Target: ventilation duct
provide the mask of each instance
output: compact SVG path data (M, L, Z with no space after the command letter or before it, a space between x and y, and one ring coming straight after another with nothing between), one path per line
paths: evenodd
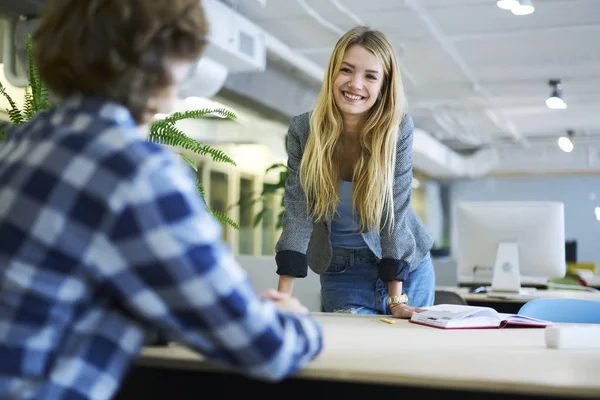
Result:
M226 81L228 74L228 69L222 64L208 57L203 57L196 65L188 78L180 88L180 97L196 96L201 97L212 97L220 91Z
M413 139L413 164L414 168L436 178L451 178L468 177L470 178L481 177L489 173L498 163L498 156L496 152L492 150L479 150L474 155L466 156L460 154L454 151L433 137L428 132L415 127Z
M202 0L209 26L209 42L204 55L224 65L230 73L249 72L263 72L266 65L266 50L265 39L262 29L243 16L233 10L218 0Z
M211 97L218 93L224 86L228 77L238 74L257 73L263 73L266 68L267 50L265 34L260 28L249 20L218 0L203 0L203 4L209 26L208 44L202 58L196 66L180 90L180 96L185 97L191 96L206 97Z

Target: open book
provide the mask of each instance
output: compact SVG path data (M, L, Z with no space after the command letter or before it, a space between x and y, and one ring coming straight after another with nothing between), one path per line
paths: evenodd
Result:
M441 304L425 308L422 312L416 313L411 317L410 322L423 325L445 329L475 329L494 328L517 327L545 327L553 324L552 322L514 314L500 313L490 307L483 307L464 305Z

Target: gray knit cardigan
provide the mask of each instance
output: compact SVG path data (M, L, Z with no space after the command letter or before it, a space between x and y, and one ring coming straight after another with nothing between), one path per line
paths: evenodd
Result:
M287 143L289 176L286 183L284 197L284 213L282 223L282 233L276 244L276 254L277 274L294 276L299 278L306 277L308 266L317 274L324 272L330 264L332 251L330 236L331 221L315 223L307 214L304 192L299 179L299 166L310 133L309 122L310 112L292 118L288 133ZM405 114L399 127L396 154L395 176L393 186L393 195L395 218L395 225L391 231L387 228L362 233L365 242L378 259L378 275L385 283L396 279L405 280L409 272L415 270L432 246L432 240L422 221L410 206L412 190L412 152L414 123L410 115Z

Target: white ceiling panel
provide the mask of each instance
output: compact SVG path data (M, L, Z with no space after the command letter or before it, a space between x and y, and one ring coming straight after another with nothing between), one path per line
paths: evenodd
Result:
M268 0L263 7L258 0L222 0L222 2L227 4L234 10L254 21L259 22L272 19L285 19L306 16L305 12L298 2L294 0Z
M397 11L407 10L408 8L402 0L337 0L343 5L354 12L359 15L365 12L376 12L382 14ZM327 0L316 0L319 1L329 1ZM290 1L288 0L278 0L281 1Z
M404 52L403 59L406 65L414 76L417 83L417 87L422 87L427 91L427 87L433 84L450 84L466 82L464 74L448 53L443 50L443 46L432 40L418 40L404 43Z
M516 79L546 79L573 76L593 76L599 73L598 66L600 62L600 47L597 43L597 39L600 35L600 24L597 28L581 31L567 30L563 32L556 31L545 33L529 34L525 36L512 36L488 38L484 41L467 41L454 44L461 55L482 81L490 80L492 81Z
M395 38L403 42L411 40L424 39L430 38L430 34L428 30L419 20L415 18L414 13L409 10L400 10L392 12L386 13L368 11L360 14L366 24L377 28L383 31L387 36Z
M501 10L495 5L495 1L483 1L463 6L455 6L453 1L444 2L446 6L438 8L430 8L429 12L437 22L441 30L448 36L457 39L476 39L480 37L485 40L486 35L511 34L517 35L524 34L530 31L540 31L562 28L571 29L575 27L600 24L600 2L596 0L539 0L533 2L536 8L535 13L527 16L516 16L508 11Z
M340 36L329 29L317 23L311 18L306 16L289 19L270 19L261 23L261 27L266 31L280 40L293 49L300 51L306 49L319 48L325 46L334 46ZM304 33L298 36L298 30Z

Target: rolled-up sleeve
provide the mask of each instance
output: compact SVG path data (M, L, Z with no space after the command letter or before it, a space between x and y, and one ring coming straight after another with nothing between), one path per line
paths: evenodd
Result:
M411 260L414 255L416 246L414 237L403 237L405 217L410 207L412 192L413 167L412 160L414 123L411 116L406 114L403 118L400 126L395 158L393 191L394 225L391 230L384 226L380 232L382 251L382 258L378 267L379 278L386 283L395 280L405 280L409 273Z
M303 124L307 124L307 115L293 117L287 135L288 169L288 176L286 183L283 201L285 210L282 220L282 232L276 246L276 254L277 274L303 278L307 276L308 267L306 254L313 226L313 220L307 214L307 209L304 191L300 184L299 173L300 163L303 155L304 147L297 129Z

